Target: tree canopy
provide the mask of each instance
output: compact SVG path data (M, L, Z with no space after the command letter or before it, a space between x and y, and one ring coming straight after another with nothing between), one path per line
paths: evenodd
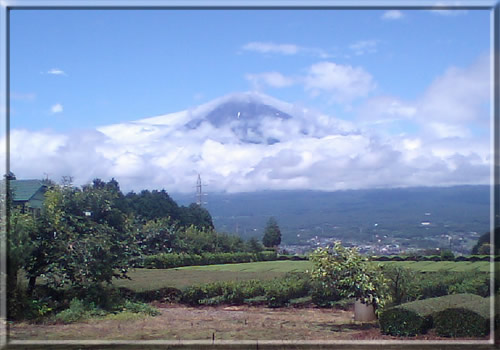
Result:
M274 247L278 246L281 242L281 232L277 222L275 218L271 217L268 221L265 228L264 235L262 241L265 247Z

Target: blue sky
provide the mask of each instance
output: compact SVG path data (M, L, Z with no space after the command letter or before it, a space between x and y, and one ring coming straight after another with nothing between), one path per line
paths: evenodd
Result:
M489 93L490 12L486 10L450 11L396 10L94 10L13 10L10 15L11 128L22 132L49 135L51 140L70 138L110 125L186 110L235 92L256 91L288 103L309 108L344 122L352 123L352 128L366 130L367 138L374 133L397 149L396 141L388 139L405 134L420 145L428 141L440 149L436 154L452 156L454 152L441 150L444 144L466 157L476 154L488 169L489 156ZM14 172L27 176L51 172L56 176L79 172L72 168L42 169L22 164L22 158L12 154ZM123 180L132 188L146 182L134 182L134 176L123 174ZM97 172L87 176L114 176L113 172ZM485 182L481 176L461 182ZM169 184L165 178L156 184ZM80 175L81 182L90 180Z

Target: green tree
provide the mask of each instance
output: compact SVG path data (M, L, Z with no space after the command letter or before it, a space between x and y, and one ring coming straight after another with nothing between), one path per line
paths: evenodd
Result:
M178 230L177 226L168 218L161 218L147 221L144 225L142 225L137 234L137 242L142 253L147 255L170 252L177 247L176 241L178 234L177 230Z
M214 228L212 218L208 210L192 202L188 207L180 206L180 225L187 227L194 226L201 230L213 230Z
M33 237L36 241L36 251L27 267L27 272L30 279L30 288L34 286L37 277L44 273L48 279L50 284L54 286L70 285L78 290L83 290L94 287L99 287L103 282L110 283L113 277L125 277L132 257L137 254L136 246L132 235L130 222L128 217L114 206L115 193L105 186L101 186L101 182L95 181L90 185L84 186L80 189L68 186L55 186L46 193L46 198L39 223L39 233Z
M262 241L265 247L274 247L278 246L281 242L281 232L277 222L275 218L271 217L268 221L265 228L264 235Z
M471 254L479 254L479 250L483 244L491 244L490 237L491 236L490 232L486 232L478 238L478 240L474 247L472 249ZM493 237L494 239L494 254L496 255L500 255L500 227L496 227L494 231ZM490 254L489 252L486 254Z
M256 237L253 237L246 243L247 251L253 253L257 253L261 252L264 248L263 246Z
M7 226L8 234L7 275L7 279L8 291L15 291L17 288L17 278L19 270L25 267L26 264L34 250L35 247L31 239L36 231L36 222L31 214L22 213L18 208L10 208L9 213L8 228Z

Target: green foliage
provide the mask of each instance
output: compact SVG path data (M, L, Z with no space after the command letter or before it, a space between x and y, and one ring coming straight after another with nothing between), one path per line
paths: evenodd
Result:
M177 228L170 218L159 218L148 221L138 229L137 236L137 242L142 254L151 255L171 251L176 246Z
M316 249L310 256L310 260L313 264L311 271L311 275L314 280L322 284L324 288L338 291L340 297L344 298L348 298L352 297L360 299L362 303L374 305L376 307L382 307L385 302L386 292L386 281L380 270L378 265L370 264L367 260L359 254L355 248L345 248L337 241L333 247L321 248Z
M309 277L299 274L289 274L282 279L274 280L268 283L265 288L265 294L268 307L274 308L286 306L290 301L290 300L307 296L309 292L311 283Z
M25 310L27 301L24 289L18 285L18 276L19 272L28 262L35 249L35 245L31 238L36 234L37 230L36 223L32 215L23 213L17 208L10 208L8 215L9 215L7 229L8 234L7 239L8 248L7 251L7 297L10 301L8 304L8 318L18 318Z
M312 283L311 290L311 294L312 302L319 307L331 307L338 301L342 299L341 292L338 290L320 281L317 280Z
M479 296L470 294L457 294L450 295L402 304L382 311L379 316L380 331L384 334L399 336L413 336L426 333L429 329L433 327L433 316L437 313L446 309L478 301L484 299Z
M443 249L445 250L442 250L440 255L441 259L441 261L454 261L455 257L452 251L448 249Z
M473 303L473 305L463 305L460 307L450 308L437 313L434 317L434 322L437 335L447 337L481 337L489 334L490 329L489 320L489 306L486 300L482 303Z
M415 280L416 290L416 294L418 298L423 299L442 296L450 294L465 293L471 293L483 296L488 296L490 292L489 274L484 274L478 275L465 272L460 273L438 272L435 273L419 274Z
M491 244L489 243L483 243L479 248L477 252L477 254L482 255L487 255L491 253Z
M281 232L277 222L275 218L271 217L268 221L265 228L264 235L262 239L263 245L266 247L274 247L278 246L281 242Z
M205 265L219 264L238 263L243 263L257 261L269 261L277 259L276 252L268 252L264 251L256 254L243 252L227 253L202 253L201 255L193 254L186 254L168 253L146 256L143 258L143 267L150 268L164 269L184 266Z
M260 296L264 296L266 302L269 307L279 307L284 306L292 299L307 296L310 288L310 281L308 276L304 274L288 274L282 278L269 281L265 281L253 280L237 282L218 282L199 285L189 287L184 290L181 297L181 302L191 305L217 305L222 303L229 304L242 304L247 300L251 300Z
M117 194L111 191L100 182L95 180L93 185L84 186L80 189L67 186L63 187L55 186L46 193L46 198L40 222L40 230L43 234L35 237L36 251L26 269L29 277L36 277L43 273L50 284L56 287L69 285L73 287L82 289L92 285L98 285L104 282L110 283L113 277L126 277L130 259L136 252L136 248L133 238L130 234L130 223L128 218L113 204Z
M161 314L161 312L156 308L148 304L141 302L136 302L128 300L126 300L123 306L122 311L126 311L134 313L142 313L151 316L156 316Z
M112 309L105 309L95 305L95 303L73 298L70 303L68 308L56 314L54 318L56 322L66 323L72 323L93 317L100 317L108 315L110 313L117 313L124 312L139 313L151 316L157 316L162 312L150 305L144 303L127 300L119 304L114 305Z
M263 251L264 247L263 246L258 240L257 238L253 237L246 243L246 250L249 252L254 253L258 253L262 251Z
M399 266L391 265L387 265L382 268L384 277L386 278L388 291L388 298L393 306L415 300L418 298L418 285L416 281L417 273L410 269Z
M471 251L471 254L475 255L475 254L490 254L490 252L488 249L488 245L483 248L481 253L479 251L483 245L487 244L491 245L491 236L490 232L485 233L479 237L477 242L474 246ZM496 227L493 232L494 246L495 248L493 254L496 255L500 255L500 227Z
M73 298L70 303L69 308L58 313L55 317L56 321L61 322L66 324L76 322L84 318L89 317L89 312L88 308L84 303L84 302L78 299Z

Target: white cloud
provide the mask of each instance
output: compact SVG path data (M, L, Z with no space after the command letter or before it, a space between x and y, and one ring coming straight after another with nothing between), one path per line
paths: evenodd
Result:
M294 79L285 76L278 72L264 72L266 73L250 74L246 74L245 77L247 80L251 82L255 89L259 90L262 85L267 86L279 88L290 86L294 84Z
M58 103L54 105L51 108L51 113L53 113L54 114L63 112L63 108L62 104Z
M45 73L52 75L68 75L62 70L57 68L53 68L49 70Z
M64 134L47 131L33 132L15 129L11 134L11 168L19 178L39 178L46 172L56 181L64 175L74 175L76 184L82 184L96 177L107 179L115 177L125 191L132 190L164 188L171 192L192 192L199 172L212 191L250 191L268 189L304 189L331 190L382 187L417 186L489 183L492 158L489 137L489 114L483 110L490 98L489 57L484 56L471 66L450 68L432 82L419 98L409 101L390 96L371 97L355 112L359 118L356 124L297 105L290 104L258 93L233 94L181 112L102 127L98 130ZM314 94L325 94L338 101L348 101L369 95L375 86L372 76L362 68L324 61L310 66L305 76L290 78L276 72L247 75L260 84L279 87L294 83L303 83L306 90ZM264 114L245 119L234 118L218 125L203 118L210 112L225 103L236 103L236 107L222 108L232 115L241 107L237 104L256 102L278 109L293 118ZM475 134L482 128L486 130L486 136ZM394 126L402 126L402 132L394 132Z
M278 44L270 42L250 42L243 46L243 49L249 51L254 51L262 53L276 53L288 55L293 55L299 53L299 46L292 44Z
M355 55L363 55L369 53L373 53L377 52L377 48L378 42L377 40L361 40L363 41L358 41L354 43L349 46L349 49L353 51Z
M376 87L371 75L360 67L353 67L349 65L341 65L326 61L314 64L309 68L307 76L305 78L305 86L306 90L311 92L314 96L322 92L326 92L330 94L332 99L336 101L348 101L360 97L365 96Z
M241 49L248 51L252 51L262 53L267 53L289 55L295 55L300 53L317 57L324 59L332 57L333 56L321 48L307 47L300 46L293 44L279 44L271 42L251 42L244 45Z
M403 12L402 12L399 10L389 10L383 13L385 14L382 15L382 19L389 20L395 20L403 18L404 16Z
M490 102L490 89L492 82L490 72L489 59L489 55L483 55L473 64L466 68L451 67L441 76L434 80L423 96L418 102L420 112L420 118L428 121L433 120L450 123L463 123L482 120L489 120L489 114L484 112L481 106Z

